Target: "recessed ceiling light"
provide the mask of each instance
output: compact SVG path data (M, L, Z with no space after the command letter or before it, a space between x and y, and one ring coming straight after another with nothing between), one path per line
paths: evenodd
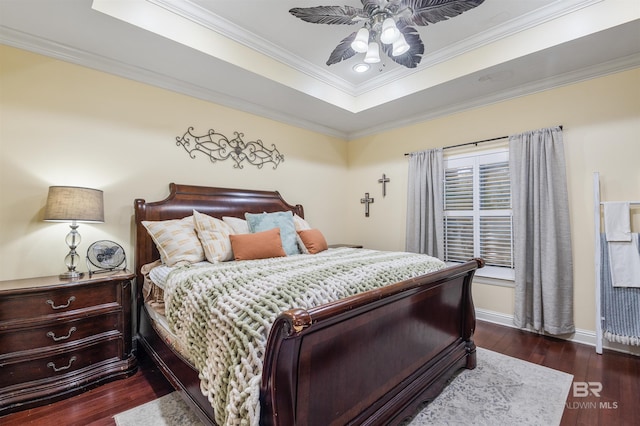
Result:
M362 73L368 71L370 67L370 65L365 63L359 63L353 66L353 70L358 73Z

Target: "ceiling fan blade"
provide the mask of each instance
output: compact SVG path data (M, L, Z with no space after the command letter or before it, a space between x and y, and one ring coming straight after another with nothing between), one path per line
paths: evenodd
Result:
M331 65L350 58L356 54L357 52L351 48L351 44L355 38L357 33L353 32L339 43L330 55L329 59L327 60L326 65Z
M482 4L485 0L404 0L403 4L412 10L413 14L405 17L401 17L400 20L408 24L423 26L436 23L459 15Z
M366 16L370 16L377 10L375 9L380 9L386 2L386 0L361 0L361 1L363 5L363 9L366 15Z
M399 23L398 28L404 36L407 43L409 44L410 48L407 52L401 55L395 56L392 55L392 45L388 44L382 44L383 50L387 56L395 62L408 68L415 68L420 62L424 53L424 46L418 32L415 28Z
M316 6L318 7L300 8L293 8L288 11L296 17L304 21L317 24L328 24L332 25L336 24L351 25L361 21L357 18L365 18L366 16L362 10L360 9L349 6Z

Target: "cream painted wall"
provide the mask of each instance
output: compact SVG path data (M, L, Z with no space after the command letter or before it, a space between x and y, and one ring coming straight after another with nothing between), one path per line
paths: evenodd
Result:
M406 199L407 163L404 153L474 141L562 124L566 152L575 282L574 301L576 328L595 331L595 299L593 187L593 172L600 171L603 200L640 200L640 68L475 109L350 142L348 148L350 186L349 191L349 227L354 239L372 248L395 250L404 248ZM476 284L473 295L476 307L513 316L513 288ZM375 197L370 218L363 218L363 209L357 200L367 191ZM382 198L380 185L376 180L385 172L391 180L386 198ZM640 233L640 208L633 211L634 231Z
M84 257L89 243L101 239L110 239L123 244L133 267L133 200L138 197L153 201L167 197L169 182L223 187L278 190L289 203L303 203L308 221L315 227L322 229L330 243L341 241L347 230L342 202L347 197L344 183L347 179L346 142L150 86L5 46L0 46L0 199L0 280L58 274L64 270L64 257L68 250L64 240L69 225L43 222L43 211L49 185L85 186L104 190L105 224L80 224L82 242L77 251ZM261 139L266 146L275 144L286 160L275 170L269 166L259 169L246 163L243 169L233 169L231 160L214 164L202 157L192 159L174 141L190 126L203 133L211 128L232 137L234 131L244 132L244 141Z
M42 222L43 210L49 185L75 185L99 188L105 190L106 224L79 226L83 240L79 252L98 239L110 239L120 242L132 257L132 204L135 197L158 200L168 195L168 182L215 186L279 190L288 202L304 204L308 221L323 231L330 242L352 242L379 249L396 250L404 249L407 161L403 153L494 137L563 123L564 127L574 251L576 327L594 331L594 300L592 172L600 170L604 200L640 199L640 141L640 69L633 70L495 104L349 142L314 133L196 99L16 49L0 46L0 280L55 274L64 270L66 225ZM240 171L227 162L212 164L203 158L190 159L173 141L190 126L203 131L212 128L230 136L235 130L245 133L245 140L260 138L267 145L274 143L286 158L277 170L247 166ZM475 307L511 315L513 311L513 289L479 284L474 287ZM364 218L364 209L359 201L366 191L375 199L369 218ZM385 198L377 180L385 173L391 179ZM634 211L634 228L640 231L640 211Z

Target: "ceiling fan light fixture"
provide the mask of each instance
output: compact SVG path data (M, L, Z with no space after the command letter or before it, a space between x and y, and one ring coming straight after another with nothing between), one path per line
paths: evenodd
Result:
M380 62L379 45L375 42L371 42L368 46L367 52L365 56L364 61L366 63L376 63Z
M401 34L399 38L393 43L392 51L392 55L395 57L403 54L407 52L410 48L409 44L406 41L405 37Z
M343 25L357 25L357 32L351 32L336 45L325 64L329 66L363 53L365 63L369 64L381 62L380 49L395 64L409 68L415 68L421 63L425 48L419 33L415 27L431 25L457 16L481 5L486 0L360 0L362 7L353 5L337 6L293 7L289 11L292 15L306 22L314 24Z
M355 51L359 53L364 53L368 50L369 33L368 29L363 27L358 31L354 40L351 44L351 48Z
M385 44L391 44L395 42L399 38L401 34L396 25L395 21L392 17L388 17L383 21L382 25L382 29L380 35L380 41Z

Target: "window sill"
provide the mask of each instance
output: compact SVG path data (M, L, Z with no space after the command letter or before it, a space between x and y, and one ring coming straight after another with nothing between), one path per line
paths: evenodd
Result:
M474 278L474 282L481 284L493 285L497 286L508 287L514 288L515 284L515 276L513 270L499 267L486 266L483 268L476 270ZM456 262L447 262L447 266L456 265Z
M515 284L514 280L507 279L503 279L478 275L477 272L474 278L474 282L478 284L490 285L504 287L514 288Z

